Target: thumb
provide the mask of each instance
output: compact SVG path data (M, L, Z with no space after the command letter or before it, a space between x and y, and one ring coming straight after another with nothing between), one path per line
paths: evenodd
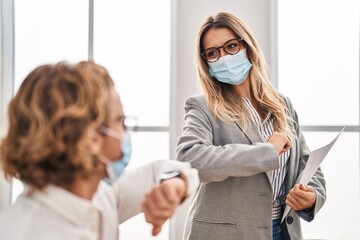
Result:
M313 191L312 187L302 184L300 184L299 188L304 191L309 192L313 192Z
M153 225L152 234L154 236L155 236L160 233L161 229L161 224L160 226L158 225Z

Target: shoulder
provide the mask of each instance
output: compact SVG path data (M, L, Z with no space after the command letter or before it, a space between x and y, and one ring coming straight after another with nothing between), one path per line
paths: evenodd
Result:
M297 128L299 127L299 121L297 113L293 106L291 101L290 98L280 93L277 94L282 98L285 103L285 112L286 114L293 122L295 124L294 127Z
M208 106L205 96L201 94L197 95L196 95L188 97L186 101L185 102L185 113L188 114L195 114L196 118L200 117L201 118L205 118L208 120L212 119L214 118Z
M198 106L206 106L206 100L204 95L200 94L196 95L194 95L187 98L185 102L185 107L193 105Z
M41 212L41 206L32 202L21 196L20 195L16 202L8 208L2 211L0 215L0 239L11 239L16 240L31 239L35 239L33 232L37 227L41 217L39 213Z
M290 98L279 92L277 92L278 96L283 100L288 111L293 115L294 109L291 101Z
M288 97L282 93L278 92L277 93L277 94L280 98L284 100L285 104L287 105L291 104L291 102L289 98L290 97Z
M194 95L187 98L185 102L185 111L187 112L191 109L196 109L201 111L208 115L210 114L210 110L209 110L205 96L201 94L197 95Z

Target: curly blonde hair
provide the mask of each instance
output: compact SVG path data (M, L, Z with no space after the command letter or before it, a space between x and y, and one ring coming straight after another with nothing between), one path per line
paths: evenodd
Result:
M94 129L108 121L110 111L109 106L110 99L114 90L114 84L106 69L92 62L83 62L73 65L62 62L54 65L45 65L37 67L26 77L14 98L10 103L8 111L10 124L7 135L3 140L0 147L0 160L7 178L16 177L35 189L41 189L50 183L68 186L78 177L85 178L98 169L99 165L96 157L91 154L90 146L89 130Z
M261 49L248 27L238 18L231 14L222 12L208 18L202 25L198 34L195 50L195 57L197 61L198 77L210 110L212 111L213 115L222 121L228 123L240 122L244 129L247 129L250 121L250 114L244 104L235 87L231 85L222 83L212 78L209 73L209 68L208 64L201 54L204 50L203 39L205 35L210 29L225 28L229 29L237 36L242 38L246 46L247 56L252 65L249 75L251 93L259 105L262 110L270 111L274 119L274 130L280 132L285 132L288 136L293 134L287 124L287 120L293 121L286 115L287 108L284 101L271 84L269 80L266 62Z

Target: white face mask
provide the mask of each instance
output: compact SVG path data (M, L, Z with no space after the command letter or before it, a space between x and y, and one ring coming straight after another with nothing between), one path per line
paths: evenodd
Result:
M132 148L131 144L131 140L129 132L125 131L122 134L119 132L109 128L101 126L99 131L111 137L113 137L120 140L121 144L122 157L121 158L114 161L112 161L101 154L99 160L105 164L106 166L106 170L108 177L104 179L107 183L112 184L117 178L121 176L128 164L131 156Z
M215 77L218 81L229 84L236 85L243 83L246 79L251 69L252 65L246 56L246 50L244 49L233 55L227 55L220 58L215 62L209 63L209 72L211 76Z

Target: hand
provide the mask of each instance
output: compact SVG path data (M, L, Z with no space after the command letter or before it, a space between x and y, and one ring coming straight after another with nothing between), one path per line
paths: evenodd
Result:
M289 150L291 147L292 146L290 141L286 135L281 133L275 132L269 137L269 138L267 142L273 144L275 147L279 155Z
M291 208L296 211L307 209L314 207L316 199L316 193L314 188L308 185L306 186L302 184L296 184L289 192L286 199L286 204Z
M174 213L177 207L180 203L182 199L186 196L187 188L185 180L179 177L176 177L162 182L158 185L153 187L150 192L146 194L141 206L145 216L147 222L153 225L152 234L155 237L161 230L161 228L165 221L171 217Z

